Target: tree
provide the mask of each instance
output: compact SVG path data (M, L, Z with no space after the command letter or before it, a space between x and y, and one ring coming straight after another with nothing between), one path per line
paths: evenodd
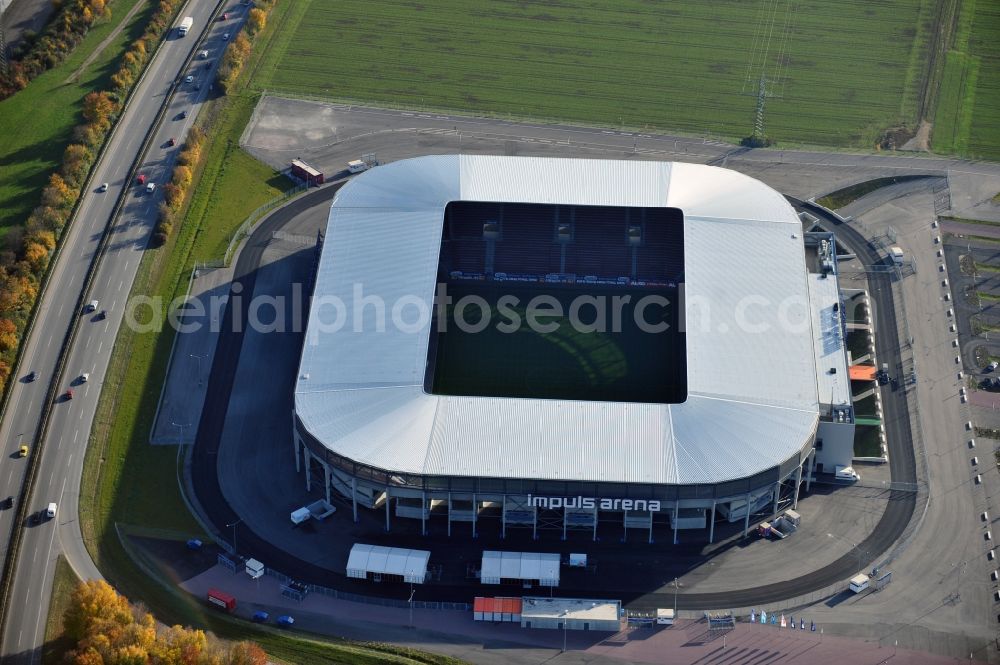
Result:
M5 351L10 350L16 347L18 341L17 332L17 328L12 320L4 318L0 318L0 349Z
M30 265L33 271L38 274L42 273L47 265L49 256L49 250L44 246L36 241L30 240L25 243L24 252L24 258Z
M58 174L54 173L50 175L49 183L43 190L42 205L54 208L67 208L72 206L75 202L77 195L70 187L63 177Z
M254 643L245 641L236 643L231 647L226 661L226 665L267 665L267 656L263 649Z
M251 35L255 35L260 32L266 27L267 15L264 10L257 8L252 8L248 14L247 29Z
M89 580L78 585L72 595L70 604L64 615L64 625L67 636L78 641L87 637L92 627L99 622L113 621L124 624L134 619L126 598L120 595L104 580Z
M173 174L172 182L185 190L192 183L193 175L191 169L185 165L179 165L175 167Z
M1 359L0 360L0 386L4 386L9 378L11 371L11 369L8 363Z
M106 91L88 93L84 99L82 113L85 120L92 124L100 126L110 125L111 119L116 110L116 106Z

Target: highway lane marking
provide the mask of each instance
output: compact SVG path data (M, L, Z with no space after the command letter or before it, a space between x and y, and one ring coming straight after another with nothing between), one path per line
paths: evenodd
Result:
M79 434L79 430L78 429L74 431L73 442L74 443L75 443L77 439Z
M48 349L51 345L53 337L51 334L46 345L46 349Z
M99 354L101 353L103 345L103 339L99 344L99 346L97 352Z
M123 288L123 280L121 280L118 288L118 292L121 292Z
M73 456L73 454L71 453L68 459L67 464L67 468L71 468Z
M51 559L52 547L58 523L53 526L50 534L50 538L46 555L45 563L41 580L48 579L48 573L49 563ZM43 606L47 607L47 603L42 602L38 604L38 610L36 616L35 631L32 637L33 643L37 641L37 636L41 623L40 619ZM58 498L61 502L65 489L67 479L68 478L64 477ZM35 656L37 652L33 652L32 657L32 664L35 660ZM45 596L42 593L40 597Z

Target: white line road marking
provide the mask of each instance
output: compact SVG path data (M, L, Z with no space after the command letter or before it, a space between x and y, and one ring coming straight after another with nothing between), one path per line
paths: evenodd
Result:
M97 352L99 354L100 354L102 349L103 343L103 339L99 344L99 346Z
M76 442L79 434L79 430L78 429L74 431L73 442L74 443Z
M53 337L51 334L50 337L49 337L46 345L46 349L48 349L51 345Z
M67 466L68 468L72 468L71 466L72 464L73 454L71 453L67 461Z
M121 280L118 289L119 293L122 290L123 286L123 280Z

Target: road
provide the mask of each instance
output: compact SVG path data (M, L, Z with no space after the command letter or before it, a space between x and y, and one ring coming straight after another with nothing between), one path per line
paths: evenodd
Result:
M196 33L180 39L172 32L153 59L101 160L95 167L90 192L85 193L73 226L68 229L24 350L21 373L38 372L35 382L16 382L0 430L7 454L0 458L0 497L19 497L28 463L15 455L20 442L30 445L30 456L42 452L37 482L27 510L29 515L57 501L57 517L37 525L13 525L16 509L0 512L1 553L6 556L12 528L24 528L9 605L18 610L6 613L0 658L13 664L38 662L51 590L52 570L58 555L63 553L79 577L89 579L101 577L83 543L78 518L78 498L83 461L102 382L119 327L123 321L128 295L156 218L161 189L151 193L127 180L132 164L166 97L173 93L163 122L158 128L140 170L154 184L168 183L172 164L199 105L209 93L209 85L173 84L186 73L179 72L197 43ZM49 386L56 379L56 361L66 335L79 321L79 329L68 355L43 446L35 441ZM235 31L246 14L242 11L225 23L215 22L205 44L211 59L193 61L199 69L196 83L214 75L203 63L216 64L223 48L222 33ZM104 319L93 313L82 315L76 306L108 221L113 222L107 247L86 298L100 301L97 310L108 312ZM197 26L204 26L214 15L217 3L197 2L188 9ZM120 216L111 220L118 196L125 196ZM107 193L95 191L103 181L110 184ZM62 394L72 386L74 397L68 401ZM89 373L88 382L79 383L79 375ZM177 146L167 146L169 138L177 138ZM179 117L184 110L189 111L186 120Z

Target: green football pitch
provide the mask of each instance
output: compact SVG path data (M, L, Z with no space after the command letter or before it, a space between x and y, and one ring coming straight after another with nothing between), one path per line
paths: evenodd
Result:
M453 303L439 320L431 346L431 389L435 394L635 402L676 403L686 399L685 339L678 326L676 288L649 289L587 286L568 287L504 282L452 282L447 287ZM528 310L532 300L540 295L550 299L545 310L561 309L562 316L537 316L532 324ZM572 317L574 298L586 297L576 317ZM464 297L478 298L461 308ZM593 303L603 303L603 316L599 310ZM509 307L498 307L505 296Z
M275 45L256 72L254 85L273 92L414 108L428 108L662 131L679 131L733 138L748 136L753 128L760 73L766 75L765 133L782 142L871 148L885 129L903 124L915 128L933 22L934 0L806 2L799 0L715 0L711 2L627 0L562 0L558 2L514 0L384 0L296 0L279 19L282 23Z

